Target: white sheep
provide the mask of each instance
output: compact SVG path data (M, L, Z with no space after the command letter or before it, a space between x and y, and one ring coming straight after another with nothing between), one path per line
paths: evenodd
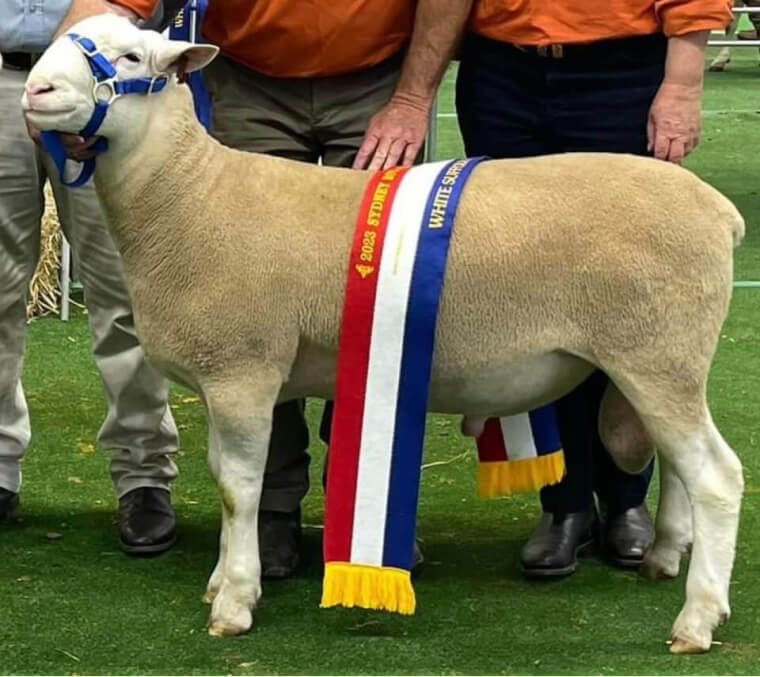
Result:
M600 428L620 467L635 471L651 458L651 439L658 449L663 481L656 540L642 567L647 576L676 576L682 555L693 541L684 606L673 627L673 652L707 651L714 628L729 616L728 594L743 486L741 463L715 427L706 402L706 381L732 291L733 248L744 236L743 218L726 198L683 168L646 158L608 154L571 154L538 158L484 162L473 172L458 209L438 322L430 410L479 417L518 413L554 400L580 383L598 366L612 379L602 407ZM209 464L222 498L220 557L204 597L212 606L208 630L215 635L247 632L261 591L256 522L274 403L296 398L332 396L347 264L358 207L370 174L359 171L322 167L226 148L207 135L195 118L189 89L172 81L159 93L114 100L99 132L109 139L110 149L99 157L94 181L112 233L122 255L140 339L151 359L167 376L198 391L205 406L209 427ZM41 129L76 132L85 126L93 112L93 77L83 52L68 38L60 38L45 52L28 77L23 103L29 121ZM182 56L192 71L210 62L217 49L170 42L112 15L83 20L73 30L92 39L124 79L174 73Z

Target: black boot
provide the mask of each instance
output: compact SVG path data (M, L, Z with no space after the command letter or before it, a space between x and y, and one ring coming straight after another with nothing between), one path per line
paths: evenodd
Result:
M646 552L651 546L654 540L654 527L649 513L645 503L635 507L619 512L607 517L604 524L602 543L605 556L611 563L623 568L637 568L641 563Z
M301 530L301 513L300 508L290 513L266 510L260 510L258 517L258 529L262 577L273 579L283 579L292 576L300 564Z
M15 517L19 504L19 494L3 488L0 488L0 522L9 521Z
M523 571L528 577L558 577L573 573L577 566L578 555L586 552L592 547L594 539L594 530L596 517L594 509L588 511L562 514L544 513L527 543L523 547L521 553L521 563Z
M120 546L123 551L131 555L145 556L159 554L171 548L176 541L176 519L172 504L169 490L151 487L140 487L129 492L119 499L119 514Z

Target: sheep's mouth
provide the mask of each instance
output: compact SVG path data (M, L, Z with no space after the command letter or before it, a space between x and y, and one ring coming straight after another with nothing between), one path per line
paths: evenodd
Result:
M39 115L59 115L71 113L75 111L77 107L51 108L37 108L30 106L26 106L24 109L24 113L28 115L30 114Z

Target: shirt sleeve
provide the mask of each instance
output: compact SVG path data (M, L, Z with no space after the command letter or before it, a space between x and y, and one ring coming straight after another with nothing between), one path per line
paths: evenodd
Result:
M9 52L13 51L42 52L51 42L55 32L69 9L72 0L1 0L0 5L0 51Z
M131 10L140 16L144 20L149 19L154 13L160 4L160 0L110 0L114 3Z
M684 35L689 33L710 30L723 30L732 20L732 0L655 0L655 9L666 36L671 37Z

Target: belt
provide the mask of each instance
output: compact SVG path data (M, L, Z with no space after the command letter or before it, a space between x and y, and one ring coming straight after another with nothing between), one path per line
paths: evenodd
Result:
M3 67L12 70L23 71L27 71L31 70L33 63L33 58L30 53L22 52L2 52Z
M554 44L537 46L521 45L510 43L514 47L523 52L543 58L559 60L588 61L596 59L602 59L626 53L635 54L640 54L664 52L668 41L663 34L653 34L600 41L582 44Z

